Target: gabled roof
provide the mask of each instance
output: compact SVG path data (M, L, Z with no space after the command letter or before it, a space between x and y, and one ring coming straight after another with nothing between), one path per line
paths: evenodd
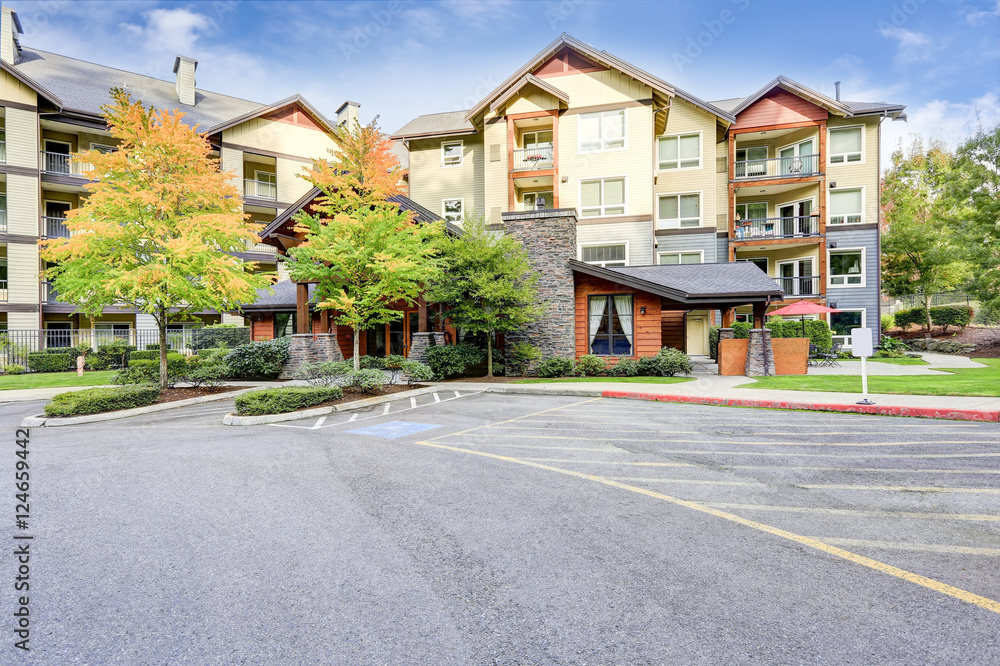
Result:
M746 98L732 109L731 113L734 117L762 98L773 89L780 88L805 99L819 106L836 115L847 117L852 115L851 109L842 102L835 100L783 76L778 76L752 95Z
M59 98L9 63L0 59L0 69L8 73L16 79L33 90L38 94L45 98L58 108L62 108L63 104ZM14 15L16 20L16 13Z
M477 131L471 122L465 120L466 110L422 115L412 120L394 133L391 138L395 140L403 140L427 137L472 134Z
M563 33L484 98L465 114L465 120L470 121L518 82L524 75L529 74L560 50L567 47L576 51L587 58L597 63L617 70L648 86L668 98L675 95L729 122L734 122L732 115L706 102L619 58L574 38L566 33Z
M533 85L545 92L555 97L565 104L569 106L569 95L532 74L528 73L495 100L490 106L490 112L494 111L505 103L527 85Z
M214 134L229 129L249 120L272 113L293 105L299 105L325 130L332 133L335 126L301 95L296 94L269 105L262 106L230 119L204 130L208 134Z
M612 281L673 300L683 304L743 304L755 302L766 302L782 299L783 292L774 280L751 262L635 266L606 268L585 263L575 260L569 260L573 271Z

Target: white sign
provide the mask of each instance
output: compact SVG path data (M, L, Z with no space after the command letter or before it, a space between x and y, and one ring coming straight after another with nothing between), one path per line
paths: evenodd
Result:
M852 355L856 357L868 357L873 355L873 342L871 329L867 328L851 328L851 335Z

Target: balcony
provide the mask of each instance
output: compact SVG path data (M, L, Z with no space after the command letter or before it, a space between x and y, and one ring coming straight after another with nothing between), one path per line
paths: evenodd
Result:
M42 216L43 237L48 238L70 238L70 232L65 223L67 218L60 217Z
M275 201L277 200L277 190L275 182L260 181L252 179L244 179L244 196Z
M511 171L531 171L549 169L553 168L554 162L554 153L552 147L539 147L541 148L519 149L513 150Z
M253 243L248 240L247 245L248 252L255 253L276 254L277 250L275 247L264 243Z
M92 171L93 167L88 164L73 161L68 154L41 151L40 156L40 167L42 172L46 173L68 175L89 178L88 172Z
M42 283L42 301L45 303L53 303L57 301L58 293L54 286L51 282L46 281Z
M819 236L819 218L815 216L798 216L796 217L785 217L741 220L737 220L734 225L734 240L739 241L814 237Z
M7 233L7 210L0 210L0 233Z
M4 279L0 281L0 302L6 303L8 300L8 280Z
M774 278L775 281L782 290L786 298L790 297L799 298L811 298L820 296L820 276L806 276L804 277L788 277Z
M0 141L0 162L6 163L6 141Z
M802 155L800 156L784 157L738 161L734 162L734 180L750 180L796 178L818 175L820 164L819 155Z

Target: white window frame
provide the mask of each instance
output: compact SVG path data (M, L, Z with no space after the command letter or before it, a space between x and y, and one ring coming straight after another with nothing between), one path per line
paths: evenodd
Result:
M254 170L254 177L255 181L267 184L272 184L276 186L277 182L276 173L259 170ZM274 179L274 182L260 180L260 175L262 174L270 176Z
M656 148L657 171L667 171L671 172L703 168L704 143L702 130L697 131L669 134L665 134L657 137ZM695 136L697 135L699 144L698 165L684 167L680 166L682 160L680 156L679 147L681 137ZM675 138L678 140L678 157L676 161L677 166L672 168L664 168L659 158L659 150L660 140Z
M770 204L766 201L747 201L743 202L739 202L734 205L734 213L739 216L739 207L742 206L747 207L751 205L756 205L763 204L765 207L765 215L763 219L767 219L770 212ZM750 219L758 219L756 218L749 218L743 217L738 220L742 221Z
M827 127L827 146L832 146L832 132L853 129L859 129L861 133L861 139L860 160L856 161L847 161L847 156L854 153L833 153L828 149L828 159L827 164L830 166L845 166L863 164L865 163L866 135L866 125L847 125L843 126ZM844 156L843 161L837 162L832 161L835 156Z
M596 112L579 114L577 122L577 145L579 154L593 154L598 153L623 151L628 149L628 107L617 109L612 109ZM583 141L579 127L584 117L597 116L603 117L604 114L616 114L622 111L623 119L623 146L616 148L605 148L604 144L606 140L603 136L599 135L598 140L601 144L600 148L588 150L584 149L582 145ZM603 122L600 122L598 127L603 128Z
M68 154L72 155L72 143L67 141L47 138L43 138L43 152L53 152L48 150L49 144L59 144L64 145L68 147L69 152Z
M656 200L656 229L694 229L704 227L704 200L703 191L689 191L685 192L679 192L658 194ZM681 226L681 220L690 218L671 218L666 221L659 217L660 205L660 199L668 197L678 197L678 215L681 211L680 204L680 197L696 195L699 197L699 211L698 224L695 226ZM665 223L669 221L674 221L677 223Z
M768 257L760 256L754 257L739 257L735 259L735 262L745 262L752 263L756 261L764 261L766 267L763 271L770 276L770 269L771 263Z
M577 259L582 262L603 267L605 267L605 262L584 262L582 256L584 247L594 247L617 246L623 245L625 250L624 255L625 266L629 266L630 251L628 239L619 241L592 242L582 243L578 243L578 250Z
M464 160L464 140L450 140L448 141L442 141L440 149L441 155L441 164L442 168L446 168L459 167L463 166ZM445 146L454 145L456 144L459 146L460 150L459 158L457 162L450 163L446 161L446 155Z
M699 254L700 261L696 263L704 264L704 250L689 250L685 251L681 250L675 251L665 251L657 253L657 265L683 265L679 258L683 255ZM677 255L679 260L677 264L662 264L661 258L666 255Z
M551 206L554 202L554 189L550 190L538 191L522 191L521 198L521 206L523 211L535 210L534 204L529 208L527 204L524 200L526 196L548 195L547 198L546 204Z
M775 261L775 274L772 279L778 281L785 279L792 279L796 289L791 293L786 293L785 296L800 297L816 297L820 296L818 286L815 293L802 293L802 285L801 278L818 277L817 272L817 257L808 256L785 260ZM801 275L801 261L811 261L812 275ZM790 276L783 276L781 272L781 268L786 265L792 265L794 268L794 275Z
M622 217L628 215L628 203L629 199L628 176L624 174L615 175L587 178L580 178L578 182L578 211L580 219L586 217L589 219ZM614 214L608 215L603 212L607 206L604 202L604 181L619 179L623 180L623 212L619 214ZM593 216L585 216L582 201L582 189L584 184L599 181L602 183L601 190L601 197L600 214Z
M776 148L775 153L775 158L781 158L781 152L790 148L794 148L794 157L801 157L803 156L800 151L801 144L808 142L813 142L813 150L816 152L808 153L806 156L819 154L818 137L810 137L808 138L804 138Z
M118 147L113 145L104 144L98 143L90 143L90 150L95 150L104 153L110 153L118 151Z
M867 281L866 258L866 247L851 247L839 248L833 249L827 249L827 284L828 288L840 289L855 288L862 288L866 286ZM847 284L847 279L850 275L841 275L835 276L832 272L832 267L831 258L832 254L842 254L848 252L861 252L861 258L859 264L861 280L859 284ZM844 284L836 284L832 282L836 278L844 278Z
M865 186L849 186L847 187L839 187L828 191L827 202L827 217L826 224L831 226L840 227L848 227L860 224L864 224L866 220L866 216L865 212L867 207L866 192ZM829 200L831 196L839 192L855 191L860 189L861 195L861 199L860 222L845 222L835 223L831 221L834 216L831 211L832 207Z
M461 223L464 219L464 215L465 211L464 206L464 198L450 198L448 199L442 199L441 202L442 219L454 223ZM445 209L446 202L453 202L455 201L460 202L461 209L460 210L460 218L457 220L450 220L447 216L448 214Z
M852 349L850 332L844 335L839 335L832 331L832 327L831 326L832 340L835 345L839 340L843 349ZM867 317L866 308L837 308L842 312L861 312L861 328L865 328ZM830 313L829 318L832 318L834 313ZM830 324L829 319L826 323Z

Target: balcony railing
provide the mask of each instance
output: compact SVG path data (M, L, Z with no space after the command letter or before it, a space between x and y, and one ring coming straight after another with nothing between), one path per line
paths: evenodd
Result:
M58 292L52 282L44 281L46 282L42 282L42 300L46 303L56 302L58 297Z
M6 303L8 300L8 280L4 279L5 280L0 280L0 302Z
M43 228L43 236L47 238L70 238L70 232L65 223L67 218L48 216L42 216Z
M0 141L0 162L6 163L6 141Z
M769 179L774 178L791 178L815 175L819 173L820 160L818 155L804 155L800 156L771 158L734 162L734 178L738 180Z
M43 151L40 154L40 167L42 171L48 173L70 175L84 177L89 177L88 173L93 169L92 165L73 161L70 155L66 154Z
M789 238L819 236L819 218L814 216L796 216L794 217L764 218L760 219L736 220L735 225L735 240L742 241L775 238Z
M554 163L554 154L552 146L542 148L520 149L513 150L513 162L511 166L511 171L525 171L547 169L552 168Z
M0 233L7 233L7 210L0 210Z
M244 196L273 200L277 200L277 191L276 184L252 179L244 179Z
M274 254L278 251L276 248L270 245L263 243L253 243L248 241L247 245L248 249L248 252Z
M819 286L819 276L808 276L804 277L792 277L774 278L784 293L786 297L799 297L808 298L820 295Z

